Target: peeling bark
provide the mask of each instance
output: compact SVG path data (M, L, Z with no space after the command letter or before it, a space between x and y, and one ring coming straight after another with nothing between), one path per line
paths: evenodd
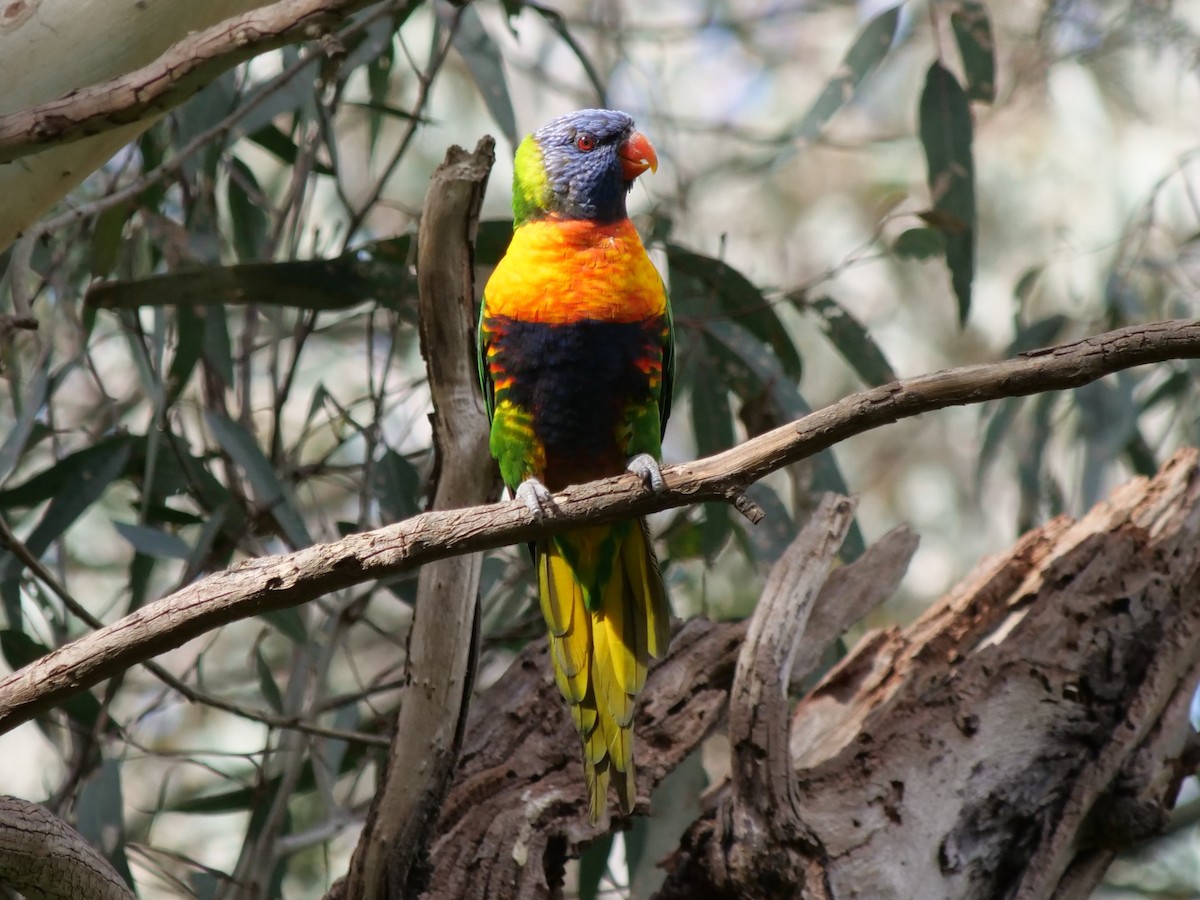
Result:
M731 781L708 792L706 806L666 864L669 874L658 898L1087 898L1116 854L1160 830L1183 777L1200 764L1200 748L1187 717L1200 670L1200 451L1182 451L1153 479L1136 479L1076 522L1061 516L1022 538L1009 552L985 561L913 625L871 632L794 708L783 699L784 674L795 686L832 639L894 589L913 550L910 535L892 535L825 580L798 645L792 643L814 589L839 537L837 504L825 504L778 565L755 615L749 623L688 622L678 630L670 655L651 671L637 715L640 813L661 779L727 720L735 759ZM615 818L589 828L572 727L555 691L541 642L526 649L497 684L474 704L456 779L438 825L428 900L457 897L536 898L561 896L564 864L600 835L627 824Z
M1186 714L1200 671L1200 503L1196 451L1178 454L1154 480L1134 480L1076 523L1062 517L1027 535L1006 555L987 561L912 626L868 634L791 716L791 756L804 839L774 845L778 868L805 867L810 874L802 893L756 891L727 864L731 792L726 788L684 837L660 897L799 896L818 898L1033 898L1088 895L1117 851L1157 832L1183 778L1197 763L1197 748Z
M437 828L427 900L558 896L565 861L607 831L625 827L629 822L610 816L597 829L588 824L583 774L574 727L554 684L544 641L529 645L496 684L474 702L458 770ZM677 628L668 656L651 668L637 713L638 812L646 812L654 787L724 721L739 654L751 623L691 620ZM864 556L826 580L816 599L790 675L795 684L818 664L823 652L847 627L892 594L917 544L908 529L897 529L868 550ZM824 539L831 518L845 517L844 501L824 507L776 566L772 579L786 595L794 588L794 574L808 564L827 565L839 542Z

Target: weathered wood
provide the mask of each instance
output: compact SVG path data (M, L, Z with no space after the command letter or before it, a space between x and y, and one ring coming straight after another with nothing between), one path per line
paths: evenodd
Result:
M776 845L775 869L813 871L800 896L815 898L960 898L1088 896L1116 851L1155 833L1197 755L1186 711L1200 671L1200 472L1196 450L1175 456L1154 480L1136 479L1076 523L1062 517L1025 536L1009 553L986 562L910 627L870 633L793 713L791 739L804 839ZM660 897L797 896L794 884L772 894L748 887L728 864L727 822L733 799L726 789L686 834Z
M0 797L0 886L19 891L29 900L135 900L133 893L103 856L88 844L81 835L41 805L11 797Z
M588 824L582 765L578 758L576 733L554 684L543 640L528 646L495 685L474 702L458 770L438 827L432 854L433 869L426 898L500 898L556 896L566 860L607 831L624 827L628 823L611 817L597 829ZM748 622L715 623L695 618L677 629L668 656L651 669L636 715L639 808L642 812L655 787L724 720L728 696ZM867 550L863 557L827 581L816 600L791 674L794 681L802 680L818 663L824 650L850 625L892 594L916 546L911 531L898 529ZM782 560L778 567L794 574L797 559L808 558L824 524L817 524L801 546ZM786 590L792 581L772 576Z
M421 880L426 844L441 807L456 761L474 678L477 635L477 606L482 557L478 552L436 561L420 570L413 625L409 636L406 678L387 766L358 844L343 893L349 900L380 900L412 896ZM432 177L418 236L418 275L422 352L426 362L434 408L433 423L435 458L433 509L452 509L497 499L500 482L487 449L488 427L474 364L475 303L473 250L479 212L494 158L494 141L489 137L481 140L473 153L453 146Z

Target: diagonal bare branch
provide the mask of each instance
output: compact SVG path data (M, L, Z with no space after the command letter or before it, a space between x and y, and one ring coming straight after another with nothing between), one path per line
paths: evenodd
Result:
M165 112L192 95L231 67L277 47L323 37L348 19L350 15L378 0L280 0L272 4L231 18L184 38L148 65L100 84L82 87L52 101L0 117L0 165L55 146L63 145Z
M1200 358L1200 320L1172 320L1116 330L999 362L941 371L853 394L829 406L722 453L690 463L664 467L666 490L650 495L634 474L568 488L554 497L558 515L539 525L521 502L429 512L391 526L287 554L250 560L205 578L106 627L62 647L0 681L0 734L47 710L65 698L135 664L228 622L302 603L332 591L415 568L436 559L526 541L588 523L609 521L704 501L737 498L747 485L782 467L812 455L840 441L900 419L946 407L1076 387L1122 369L1178 358Z

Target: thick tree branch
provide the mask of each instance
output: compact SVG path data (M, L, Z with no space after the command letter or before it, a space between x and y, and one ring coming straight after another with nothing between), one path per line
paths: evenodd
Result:
M0 886L17 890L30 900L135 900L134 895L110 864L77 832L41 805L12 797L0 797Z
M106 627L62 647L0 681L0 734L47 710L75 692L229 621L299 604L338 589L390 575L449 556L527 541L586 523L616 520L701 501L730 499L767 474L854 435L906 417L946 407L1079 386L1121 369L1177 358L1200 358L1200 320L1175 320L1125 328L996 363L942 371L861 392L722 453L695 462L664 467L665 491L651 495L636 476L628 475L568 488L554 497L558 515L540 524L520 502L427 513L391 526L284 555L250 560L205 578Z
M280 0L274 4L233 17L204 30L186 36L149 65L99 84L79 88L58 99L0 117L0 164L9 163L29 154L69 143L162 113L188 98L230 68L257 55L288 44L316 39L330 33L352 14L378 0Z
M790 746L801 831L792 837L777 831L758 869L739 866L735 814L740 800L729 786L718 792L682 840L659 898L869 897L878 899L1002 897L1089 897L1115 853L1160 831L1183 777L1196 770L1197 742L1186 712L1200 672L1200 608L1194 601L1200 581L1200 452L1190 448L1175 455L1154 479L1133 479L1077 522L1061 516L1023 537L1010 551L985 562L911 626L870 633L792 712Z
M797 539L774 568L755 611L739 657L730 697L729 734L732 754L731 803L725 824L729 853L719 861L735 870L730 879L758 890L769 889L769 883L805 884L808 875L803 869L792 872L776 865L778 844L804 838L806 831L798 807L798 794L789 749L789 684L794 660L804 636L809 615L852 522L856 502L826 494ZM758 878L766 878L768 885L758 885Z
M355 900L413 896L412 882L420 882L420 862L449 784L461 742L469 695L473 687L479 582L483 555L476 553L441 560L421 568L413 623L408 642L407 674L387 767L354 855L344 895ZM474 362L475 304L473 246L480 209L494 158L494 140L485 137L471 154L455 145L432 177L420 224L418 270L421 340L433 400L436 480L433 509L450 509L497 498L500 488L488 450L488 430Z
M493 900L554 896L565 861L603 833L588 822L583 775L573 723L551 675L546 641L531 641L505 673L473 706L456 780L441 817L432 853L433 871L424 900ZM723 721L736 665L751 622L719 622L693 618L677 629L667 657L651 668L636 714L636 749L639 805ZM903 526L886 535L852 564L836 570L820 588L796 655L792 677L797 682L811 673L834 640L894 592L916 547L916 537ZM814 557L814 543L825 543L820 532L839 528L829 520L845 514L844 497L814 513L815 526L800 533L769 577L787 596L798 560ZM623 828L625 821L608 820L609 832Z

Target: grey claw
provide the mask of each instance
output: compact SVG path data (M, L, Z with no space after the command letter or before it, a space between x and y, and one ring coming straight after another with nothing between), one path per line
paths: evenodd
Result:
M515 491L514 497L524 502L536 521L540 522L554 510L551 492L536 478L530 477L523 481Z
M650 490L654 493L661 493L665 488L665 482L658 461L648 453L640 453L630 458L627 462L626 470L637 474Z

